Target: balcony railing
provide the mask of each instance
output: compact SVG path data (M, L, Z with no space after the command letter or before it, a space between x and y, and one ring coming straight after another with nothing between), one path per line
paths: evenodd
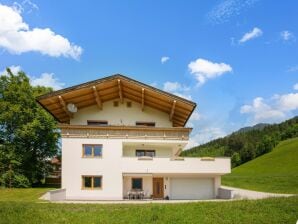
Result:
M208 157L188 157L168 158L164 158L154 157L149 160L141 160L137 157L122 157L121 164L122 172L127 174L142 173L142 174L147 173L156 174L160 173L169 174L179 174L183 173L192 174L223 174L230 173L231 169L230 162L230 158L226 157L218 157L212 158Z
M186 128L174 127L170 128L152 127L147 127L125 126L98 126L76 125L59 125L61 131L61 135L65 138L92 138L123 139L149 139L172 140L189 140L189 135L192 129L190 128Z

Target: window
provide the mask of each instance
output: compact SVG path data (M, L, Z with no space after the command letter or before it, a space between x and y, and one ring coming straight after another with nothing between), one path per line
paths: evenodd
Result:
M155 157L155 150L136 150L136 156L139 157L146 156L151 157Z
M102 157L102 145L83 145L83 151L82 156L85 157Z
M155 127L155 122L138 122L137 120L136 125L137 126L142 126L151 127Z
M102 176L82 176L82 189L101 189L102 187Z
M118 101L114 101L113 104L114 107L118 107L119 106L119 102Z
M87 120L87 125L96 126L107 126L108 125L108 121L104 121L98 120L99 121L95 120Z
M142 178L132 178L132 189L137 190L142 190L143 189L142 186Z
M132 102L128 101L126 104L128 108L132 107Z

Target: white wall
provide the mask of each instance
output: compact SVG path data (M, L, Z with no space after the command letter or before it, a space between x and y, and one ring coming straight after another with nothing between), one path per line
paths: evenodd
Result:
M173 161L168 158L153 158L153 160L144 161L137 158L127 157L122 157L122 147L126 144L143 144L156 145L160 144L163 148L172 147L183 143L181 141L171 140L154 140L110 139L71 138L62 138L62 188L66 188L66 199L79 199L102 200L122 200L124 191L123 186L127 188L127 182L124 182L123 174L152 174L156 176L166 176L164 184L168 186L165 190L165 196L169 194L169 176L202 175L214 177L230 172L230 159L226 158L218 158L213 161L203 161L199 158L187 158L183 161ZM102 175L102 189L98 190L82 190L82 175ZM102 158L82 158L82 144L103 144ZM148 186L148 192L152 192L152 181L150 184L150 178L146 178L143 186ZM215 179L215 191L220 183L220 179Z
M124 146L123 149L123 156L126 157L135 157L136 155L136 150L142 149L147 150L155 150L155 156L158 157L165 157L169 158L173 156L173 151L171 147L172 146L165 147L167 146L153 146L149 147L143 146L136 146L130 145L128 146Z
M141 106L139 103L129 100L125 99L123 104L119 103L119 107L114 107L113 104L114 100L103 103L103 109L101 110L95 105L78 110L74 115L74 116L70 121L70 125L86 125L88 120L107 120L109 125L122 125L135 126L137 121L151 122L155 122L156 127L172 127L172 123L169 119L169 114L160 111L149 107L145 107L144 111L141 110ZM132 103L132 107L127 107L126 104L127 100Z
M152 193L153 190L151 189L153 188L152 181L152 176L143 176L139 175L141 176L133 176L135 177L142 178L143 180L143 188L145 195L146 198L150 197ZM132 183L132 178L134 177L128 176L124 176L123 179L123 194L126 198L128 196L127 194L130 189L131 191Z

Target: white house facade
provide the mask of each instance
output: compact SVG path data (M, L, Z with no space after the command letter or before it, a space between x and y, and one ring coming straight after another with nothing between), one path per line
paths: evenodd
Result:
M38 98L38 102L59 121L62 138L62 187L65 191L65 197L69 200L109 200L142 199L210 199L218 197L218 191L221 181L221 176L230 172L230 158L209 158L180 157L179 155L188 142L191 129L184 126L196 107L195 103L139 82L122 75L114 75L109 77L97 80L47 94Z

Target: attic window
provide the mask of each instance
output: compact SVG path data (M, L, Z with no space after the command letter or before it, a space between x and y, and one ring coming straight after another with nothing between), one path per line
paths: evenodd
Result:
M126 104L128 108L132 107L132 102L128 101Z
M114 101L113 103L114 107L118 107L119 106L119 102L118 101Z
M108 121L100 120L87 120L87 125L96 126L107 126L108 125Z
M155 122L138 122L137 120L136 125L137 126L142 126L151 127L155 127Z

